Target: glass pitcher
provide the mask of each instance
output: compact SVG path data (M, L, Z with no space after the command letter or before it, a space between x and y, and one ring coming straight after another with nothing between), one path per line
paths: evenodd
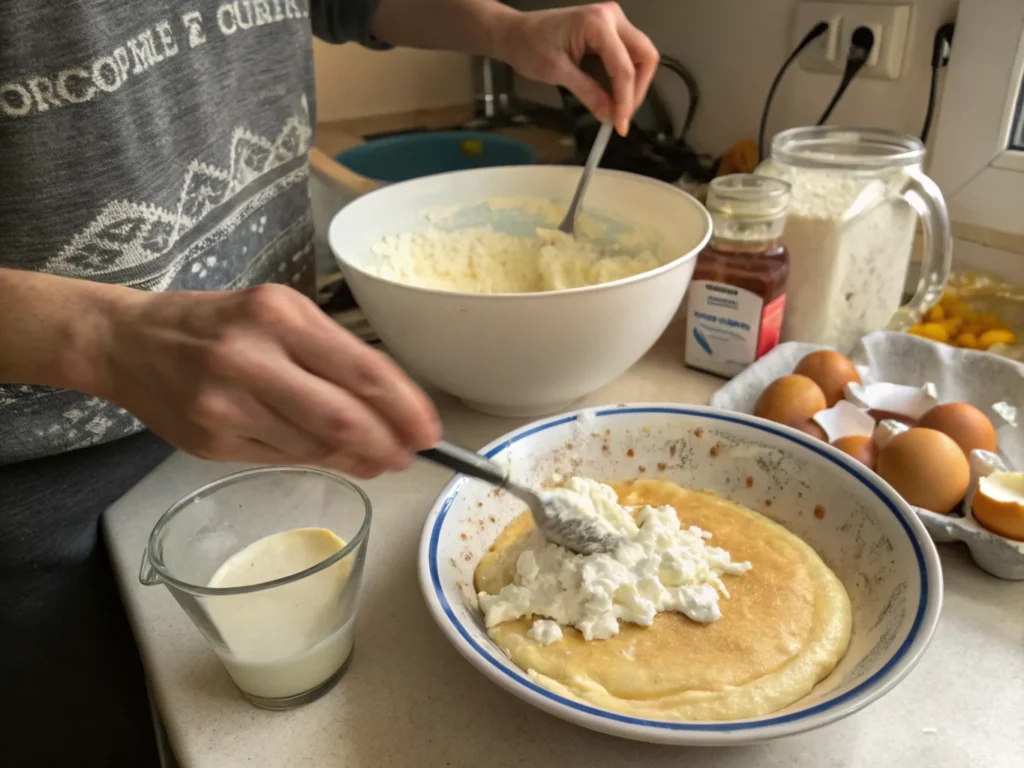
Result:
M773 141L771 157L759 166L755 173L785 180L792 186L792 199L783 239L789 253L788 297L781 340L819 343L848 352L865 333L888 327L899 331L913 324L940 297L951 267L952 243L948 212L938 185L921 171L925 148L918 139L881 129L855 129L825 126L798 128L779 133ZM911 302L900 308L919 216L923 226L924 249L920 281Z

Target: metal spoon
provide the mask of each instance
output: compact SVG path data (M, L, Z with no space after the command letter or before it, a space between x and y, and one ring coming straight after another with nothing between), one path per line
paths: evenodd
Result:
M506 470L499 464L458 446L442 441L432 449L421 451L418 455L457 472L483 481L507 491L526 504L533 516L536 526L551 541L579 554L592 554L611 551L619 544L622 538L613 532L605 530L591 520L567 513L557 499L535 492L511 481Z
M588 156L586 163L566 215L558 228L562 232L574 236L576 221L581 203L593 172L598 166L612 134L614 127L614 123L610 120L602 123Z
M614 130L614 121L610 118L602 124L596 136L565 218L559 226L559 230L573 236L579 210L587 187L594 170L598 167ZM581 59L580 68L594 79L609 94L613 93L612 81L600 57L592 53L588 53Z

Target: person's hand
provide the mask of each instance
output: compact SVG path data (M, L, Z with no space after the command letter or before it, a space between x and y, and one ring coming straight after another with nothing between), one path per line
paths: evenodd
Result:
M208 459L277 464L316 464L364 478L409 466L413 452L433 446L440 437L439 419L430 400L384 355L368 347L333 322L310 301L292 289L276 284L234 292L175 292L132 295L111 323L104 379L98 393L130 411L156 433L184 451Z
M583 6L521 13L508 17L499 35L498 57L509 63L522 75L547 84L565 86L600 120L614 119L616 129L623 137L627 133L632 116L645 98L659 62L659 54L648 37L630 23L617 3L606 2ZM588 51L599 55L612 81L614 93L609 95L595 80L580 69L579 63Z

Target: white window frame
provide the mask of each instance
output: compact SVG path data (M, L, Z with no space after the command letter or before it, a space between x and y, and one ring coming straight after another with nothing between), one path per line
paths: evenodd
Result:
M953 47L930 159L929 173L945 193L956 237L1014 253L1024 260L1024 152L1008 148L1024 77L1024 0L960 0Z

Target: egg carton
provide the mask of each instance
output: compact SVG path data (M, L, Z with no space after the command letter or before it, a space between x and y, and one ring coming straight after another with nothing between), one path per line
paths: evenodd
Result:
M972 498L980 478L998 469L1024 470L1024 365L1008 359L978 351L958 349L906 334L879 330L862 338L850 356L865 385L847 391L854 399L863 398L881 383L894 384L899 396L910 396L909 408L922 412L937 402L967 402L981 409L996 425L999 453L971 452L971 484L960 509L945 515L919 508L914 509L933 540L940 543L959 541L966 544L976 564L991 575L1008 580L1024 580L1024 543L1008 539L981 526L972 514ZM711 397L711 406L751 414L757 398L772 381L791 373L804 356L823 347L816 344L785 342L732 379ZM857 431L853 410L841 404L820 422L833 439L841 433Z

